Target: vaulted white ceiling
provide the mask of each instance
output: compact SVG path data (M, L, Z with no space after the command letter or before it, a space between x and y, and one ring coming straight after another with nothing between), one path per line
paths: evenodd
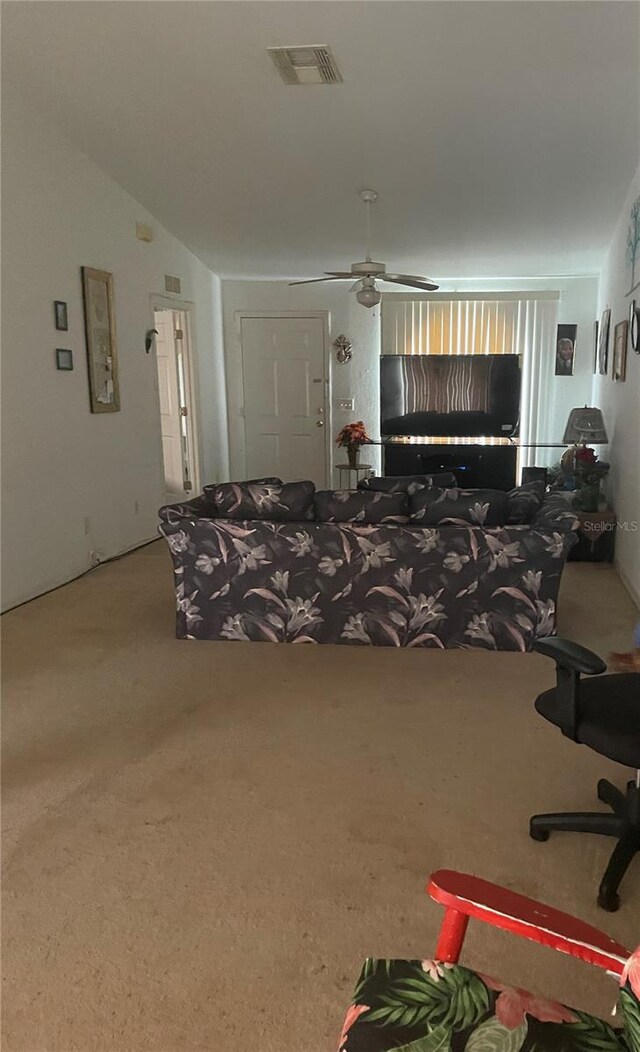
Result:
M357 0L353 2L33 2L3 4L3 91L20 91L214 270L225 276L313 276L363 258L363 213L356 191L372 185L381 194L374 217L373 255L399 270L442 277L513 276L585 273L597 271L639 156L638 3L613 0L532 2ZM337 86L284 86L265 51L269 45L330 44L345 80Z

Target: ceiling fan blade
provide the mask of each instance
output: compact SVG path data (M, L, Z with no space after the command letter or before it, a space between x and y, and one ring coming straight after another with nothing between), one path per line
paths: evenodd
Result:
M296 285L300 285L319 282L324 282L336 280L342 280L345 278L349 278L351 277L350 273L345 275L337 276L330 276L314 279L309 279L294 281L287 283L291 286Z
M351 270L347 272L324 272L328 275L335 278L343 279L347 279L355 277Z
M440 287L429 279L418 278L414 276L391 274L385 273L384 275L380 275L379 280L385 281L393 283L422 289L428 291L435 291Z

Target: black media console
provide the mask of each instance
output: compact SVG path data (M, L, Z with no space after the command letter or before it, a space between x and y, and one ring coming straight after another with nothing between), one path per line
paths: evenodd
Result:
M516 486L516 468L517 446L510 444L492 445L470 444L457 444L453 441L446 444L427 444L392 442L384 442L384 475L403 475L422 474L445 470L453 472L461 488L487 488L508 490Z

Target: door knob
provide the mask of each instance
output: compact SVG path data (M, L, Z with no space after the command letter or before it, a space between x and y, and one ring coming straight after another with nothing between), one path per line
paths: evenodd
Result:
M324 421L320 419L316 421L316 427L321 428L324 426Z

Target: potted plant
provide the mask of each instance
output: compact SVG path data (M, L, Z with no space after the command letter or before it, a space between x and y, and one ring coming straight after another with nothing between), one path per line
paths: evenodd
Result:
M358 455L361 445L370 443L370 439L368 435L363 420L358 422L347 424L340 431L336 439L336 444L347 449L348 462L351 469L357 466Z
M609 464L599 460L593 448L585 446L579 446L575 453L575 478L578 491L577 498L577 504L582 511L598 511L600 498L600 482L608 474Z

